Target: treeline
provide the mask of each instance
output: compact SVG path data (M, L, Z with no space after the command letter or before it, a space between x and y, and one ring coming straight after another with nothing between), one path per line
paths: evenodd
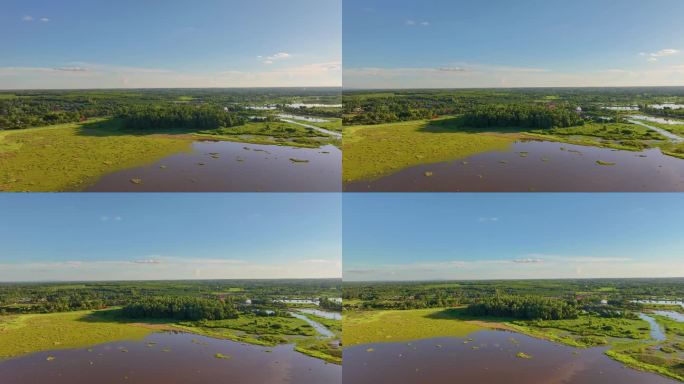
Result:
M463 117L464 126L478 128L505 127L534 128L541 129L556 128L560 128L583 125L584 121L580 115L574 111L558 107L553 108L546 106L514 104L502 105L493 105L479 106L467 113Z
M323 297L325 298L320 298L319 302L319 306L324 309L335 311L341 311L342 309L342 303L338 301L333 300Z
M245 123L246 119L236 114L225 111L221 108L208 106L180 105L172 105L168 106L148 106L132 108L116 116L123 121L123 128L127 129L144 130L173 129L190 129L194 130L211 129L241 125Z
M483 298L467 307L467 313L474 316L483 316L506 317L528 320L556 320L577 318L578 314L578 308L576 303L559 299L536 296L522 296L498 295L493 297Z
M159 319L194 320L218 320L238 317L238 313L231 301L224 301L217 299L211 299L191 297L146 297L138 300L123 307L122 314L126 317L135 319L150 318Z

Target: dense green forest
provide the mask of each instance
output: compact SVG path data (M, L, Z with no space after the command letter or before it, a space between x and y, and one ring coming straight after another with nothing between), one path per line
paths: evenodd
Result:
M578 306L576 301L567 301L554 298L550 298L535 296L527 296L495 295L497 296L481 298L467 307L467 311L470 315L479 316L486 316L503 317L528 320L552 320L573 319L578 317Z
M577 308L606 317L614 316L614 310L625 309L637 309L638 305L630 302L634 300L656 298L674 300L684 298L684 279L680 278L670 279L583 279L571 280L461 281L411 282L345 282L343 292L344 307L351 310L362 309L404 309L435 308L474 304L493 297L519 296L524 297L534 296L559 300L568 303L577 302ZM608 304L601 304L604 299Z
M328 298L341 298L340 279L314 279L309 280L227 280L175 281L107 282L41 283L0 283L0 314L21 313L47 313L93 309L142 303L151 298L194 298L227 303L239 310L257 311L266 308L271 310L286 306L273 300L285 298L320 298L322 303L334 305ZM247 299L251 301L248 309L245 305Z
M223 127L230 127L244 124L247 120L234 113L227 112L217 107L205 106L173 105L168 106L148 106L131 108L117 115L123 122L123 128L128 129L140 130L181 129L201 130L206 129L217 129Z
M178 105L210 107L223 110L224 108L245 118L255 114L254 110L247 110L244 106L271 104L284 105L294 103L340 104L340 88L269 88L235 89L143 89L121 90L54 90L0 91L0 130L17 129L83 121L93 118L115 116L146 107L166 107ZM290 108L291 111L304 114L311 114L320 112L322 116L339 117L339 109L313 108Z
M465 126L478 128L501 127L511 127L544 129L549 128L578 126L584 124L584 121L576 111L571 111L565 108L550 108L545 106L512 104L508 105L498 105L479 106L464 114L463 122Z
M582 120L595 120L601 118L613 118L619 113L605 108L617 106L635 106L646 112L664 116L679 117L684 116L684 109L655 109L652 105L666 102L680 104L684 104L684 87L635 87L633 88L540 88L494 89L390 90L364 91L345 91L343 97L343 120L345 125L364 125L433 118L451 115L470 115L477 127L488 127L496 124L509 124L514 127L519 127L525 119L519 117L503 120L496 116L510 108L510 112L523 115L532 113L541 114L540 120L551 119L551 124L538 122L533 118L531 128L562 127L573 125ZM581 110L581 114L576 114L578 106ZM486 122L490 120L496 120L490 124Z
M126 317L134 319L151 318L156 319L195 320L220 320L239 317L234 305L231 301L215 299L211 299L192 297L145 297L124 306L121 313Z

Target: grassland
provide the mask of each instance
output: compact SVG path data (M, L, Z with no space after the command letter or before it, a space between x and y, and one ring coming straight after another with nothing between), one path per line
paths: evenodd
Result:
M451 312L433 308L431 309L400 310L366 311L345 313L343 324L344 329L342 335L343 344L347 347L355 345L379 342L396 342L435 337L445 337L449 336L462 337L479 330L484 329L481 325L461 321Z
M305 321L292 317L262 317L251 315L243 315L236 319L190 322L175 322L171 320L151 321L147 318L144 322L120 318L117 309L100 311L83 311L47 314L33 314L6 316L0 317L0 359L14 357L38 351L72 348L82 348L98 344L120 340L140 340L154 331L167 330L178 330L200 335L263 346L273 346L285 343L294 343L296 351L334 363L341 364L341 350L335 339L317 339L317 332ZM338 321L337 329L341 328Z
M343 181L348 182L374 179L410 166L453 160L488 151L505 150L520 136L514 133L486 133L476 134L459 130L458 122L452 119L414 121L366 126L345 127L342 147L343 155Z
M330 140L327 136L316 130L298 125L285 122L249 122L243 125L198 132L198 136L207 137L215 139L242 142L256 144L284 145L297 147L316 148Z
M205 139L233 141L258 144L279 145L314 148L331 141L316 130L282 122L250 123L240 126L200 132L191 132L171 129L165 132L145 133L123 130L117 120L100 120L83 123L75 123L0 132L0 191L80 191L105 174L151 163L172 154L191 150L191 141Z
M185 138L163 135L136 135L132 133L120 133L112 134L97 124L87 124L76 123L21 130L0 132L0 191L76 191L82 189L104 174L156 161L165 156L190 149L190 141Z
M38 351L60 349L88 347L97 344L121 340L141 340L153 330L124 323L92 321L92 311L79 311L77 312L31 315L6 316L0 317L0 359L14 357Z

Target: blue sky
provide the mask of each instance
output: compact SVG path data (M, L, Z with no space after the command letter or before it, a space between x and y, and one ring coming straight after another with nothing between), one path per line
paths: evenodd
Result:
M0 196L0 281L61 280L180 279L341 277L341 201L337 194L144 194L66 194L6 194Z
M637 0L515 0L345 0L343 4L343 30L344 86L350 88L480 87L563 86L684 85L684 2L677 0L660 0L656 2Z
M0 11L0 89L19 88L175 87L310 86L341 86L341 0L230 0L204 0L200 2L184 0L146 1L135 0L103 1L77 0L50 1L46 0L11 0L3 2Z
M343 199L344 257L343 273L345 281L366 280L493 279L538 278L645 277L684 276L684 196L680 194L550 194L537 193L515 194L403 194L345 194Z

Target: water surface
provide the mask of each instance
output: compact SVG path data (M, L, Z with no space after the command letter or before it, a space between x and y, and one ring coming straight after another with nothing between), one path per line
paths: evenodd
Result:
M52 384L131 383L149 384L228 383L261 384L298 383L304 384L341 383L341 366L327 363L294 351L292 345L282 345L274 347L261 347L183 333L155 333L140 341L130 341L101 344L88 349L77 349L42 352L0 362L0 381L4 384L25 384L48 383ZM215 358L216 353L227 355L229 359ZM49 356L55 359L48 361Z
M437 338L420 340L407 343L384 343L355 346L344 350L344 384L357 384L398 383L405 384L443 384L466 383L507 384L515 383L538 384L570 383L577 384L602 384L609 383L632 384L662 384L679 382L655 374L643 372L628 368L604 355L605 348L578 349L518 334L501 331L481 331L469 335L473 340L469 342L464 338ZM529 360L515 356L519 351L532 356Z
M333 145L326 145L319 148L299 148L284 146L251 144L223 141L197 141L192 144L192 151L188 153L178 153L164 158L154 164L123 170L105 175L85 191L117 192L121 191L178 192L215 192L234 191L255 192L260 191L283 192L295 191L312 192L339 192L341 188L341 151ZM132 183L133 179L140 179L140 184Z
M658 341L666 341L666 336L664 331L654 318L643 313L639 313L638 315L640 319L644 320L648 322L650 327L650 335L651 339Z
M299 309L298 311L300 312L309 314L328 319L337 320L342 320L342 314L339 312L326 311L317 309Z
M610 191L625 192L648 191L684 191L684 160L664 155L657 149L650 149L640 152L626 151L545 141L522 141L512 144L508 150L486 152L458 160L414 166L375 180L345 183L345 191L462 191L480 192L491 191L514 192L537 191L557 191L562 192L585 191L589 192ZM614 165L598 165L598 160Z

